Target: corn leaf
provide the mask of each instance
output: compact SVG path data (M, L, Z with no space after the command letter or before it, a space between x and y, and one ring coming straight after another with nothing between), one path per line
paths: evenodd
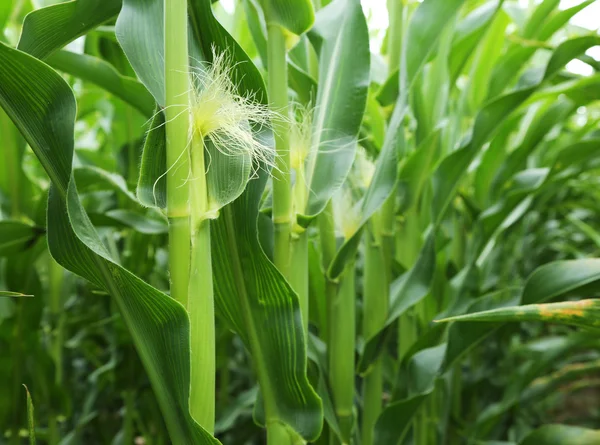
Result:
M37 58L43 59L85 33L117 15L121 6L121 0L75 0L45 7L34 11L27 15L23 24L23 29L17 48Z
M53 257L65 268L87 279L114 297L118 305L148 374L173 441L179 443L217 444L216 439L202 429L190 416L188 406L190 371L189 340L189 319L186 311L180 304L141 280L117 264L109 255L90 222L79 201L71 172L74 143L73 137L76 106L72 91L60 75L43 63L24 53L0 44L0 104L24 136L52 180L48 206L48 244Z
M491 324L465 320L461 323L454 323L450 328L447 342L439 346L436 353L443 355L436 370L428 369L418 386L423 389L420 393L391 403L384 409L377 423L376 432L378 436L386 439L403 437L412 418L421 404L433 390L436 380L447 372L458 359L502 325L502 320ZM554 262L536 269L530 277L520 295L520 302L528 304L539 303L554 298L579 291L600 291L600 260L578 260ZM478 299L468 308L468 313L473 313L496 309L501 311L518 303L519 298L514 289L506 289ZM433 361L433 347L417 353L410 359L409 366L416 367L415 360L421 362L424 354ZM399 443L393 441L385 443Z
M442 161L433 176L433 187L434 191L433 206L434 218L437 224L441 221L449 204L453 197L459 182L464 173L483 145L502 122L528 99L543 82L553 77L564 65L587 49L597 44L600 38L596 36L586 36L565 41L556 48L546 66L543 77L536 85L521 89L515 91L499 97L488 103L477 115L474 126L471 141L449 155Z
M361 216L359 228L355 234L345 241L338 251L329 268L328 275L332 278L338 277L342 272L346 263L353 255L358 247L363 226L383 204L391 194L397 182L398 171L397 166L399 156L403 153L405 144L403 122L408 109L405 97L397 103L389 123L381 152L378 157L374 174L360 207ZM431 52L440 38L440 32L458 11L464 0L426 0L418 6L412 18L407 31L409 44L406 50L406 72L399 77L400 91L408 92L414 83L414 79L421 70Z
M132 106L145 116L149 117L154 114L155 102L153 98L145 87L135 79L119 74L113 66L103 60L84 54L78 54L67 51L57 51L45 60L46 62L55 69L66 73L87 81L94 83Z
M5 221L0 221L0 257L12 255L23 251L33 246L39 237L45 233L44 229L32 225L17 221L3 220Z
M402 444L411 424L411 420L428 395L432 392L435 386L436 370L440 367L446 348L446 343L438 346L422 350L413 356L410 362L408 376L410 383L407 387L414 388L414 393L405 399L389 404L384 410L378 419L375 429L375 444Z
M297 35L304 33L312 26L315 16L312 2L309 0L259 0L265 16L266 21L268 25L278 25Z
M308 35L319 54L319 68L318 91L313 122L313 137L318 148L309 155L306 175L309 194L306 207L298 217L300 224L305 226L321 212L336 191L341 187L347 176L354 160L358 134L366 105L370 65L369 40L367 25L360 2L353 0L336 0L318 12L316 22Z
M0 297L33 297L33 295L29 295L16 292L8 291L0 291Z
M518 445L594 445L600 441L600 430L596 430L568 425L546 425L527 435Z
M555 303L543 304L536 304L503 308L493 310L462 315L439 320L439 322L465 321L496 322L543 321L550 323L555 323L590 328L596 328L600 327L600 321L598 316L600 311L600 301L593 299Z

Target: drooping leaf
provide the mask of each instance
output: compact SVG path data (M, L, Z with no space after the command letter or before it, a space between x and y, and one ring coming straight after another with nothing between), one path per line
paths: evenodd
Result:
M401 444L411 424L412 419L425 399L434 389L438 370L444 357L446 344L422 350L413 356L410 362L408 377L410 382L407 387L415 389L413 393L405 399L390 403L384 410L378 419L375 428L375 443L397 444Z
M599 316L600 310L600 300L590 299L584 300L544 304L536 304L503 308L493 310L462 315L439 320L439 322L466 321L492 322L544 321L544 322L570 325L589 328L600 328L600 322Z
M43 7L34 11L27 15L23 24L23 28L18 47L22 51L26 52L37 58L43 59L72 41L117 15L121 7L121 0L76 0Z
M547 0L539 5L526 25L527 32L538 41L542 43L546 41L574 15L595 1L596 0L589 0L585 1L580 4L556 13L552 17L548 18L549 15L559 2L555 0ZM503 90L513 83L511 82L518 74L534 54L539 47L526 45L514 44L507 51L500 59L494 68L489 90L489 98L493 98L501 94Z
M96 233L79 201L71 173L74 141L75 100L71 89L59 75L45 64L24 53L0 44L0 104L24 136L52 180L48 206L48 243L52 256L67 269L87 279L114 297L121 311L149 377L173 442L207 444L219 443L193 420L188 411L190 368L189 339L189 319L186 311L180 304L136 277L113 261Z
M544 82L552 77L565 64L585 50L586 45L590 47L596 45L596 38L591 38L583 41L575 37L576 44L569 40L565 41L556 48L546 66L543 77L540 81L533 86L513 91L488 102L476 116L471 140L449 155L441 162L433 176L433 187L434 191L433 206L434 219L437 223L442 219L449 204L452 199L461 178L483 145L496 130L501 123L524 103Z
M118 16L115 29L116 36L138 78L154 97L159 106L164 106L165 102L164 71L164 2L156 1L132 0L124 0Z
M520 302L524 304L535 304L579 291L600 293L600 259L585 260L558 261L540 267L531 274L519 296L518 289L506 289L475 300L466 312L471 313L496 309L500 312ZM464 322L451 324L447 342L440 346L445 348L437 370L428 369L424 375L429 376L419 385L427 390L413 397L420 397L414 404L419 404L432 392L436 379L445 373L470 349L487 338L502 324L502 320L491 324L465 320ZM411 397L393 402L384 409L376 428L376 433L386 437L400 438L406 432L403 425L408 425L416 411L415 405L410 405L410 410L404 408Z

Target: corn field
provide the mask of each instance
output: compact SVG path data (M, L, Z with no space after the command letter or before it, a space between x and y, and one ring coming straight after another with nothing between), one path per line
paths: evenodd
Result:
M600 2L546 0L275 0L0 0L0 444L99 445L600 445L600 293Z

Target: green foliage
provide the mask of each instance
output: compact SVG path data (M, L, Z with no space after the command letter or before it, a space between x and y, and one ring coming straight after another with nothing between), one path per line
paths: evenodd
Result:
M591 0L566 7L560 0L388 1L389 29L379 30L369 6L357 0L235 0L233 12L211 0L76 0L65 2L0 1L0 299L0 443L197 444L249 444L390 445L590 445L598 443L600 230L599 225L600 70L598 30L574 25L575 20L599 5Z

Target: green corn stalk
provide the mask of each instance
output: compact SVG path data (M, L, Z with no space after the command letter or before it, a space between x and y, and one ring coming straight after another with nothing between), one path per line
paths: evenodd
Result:
M268 30L269 90L270 105L275 113L282 116L274 119L273 128L275 136L276 154L276 161L273 173L273 204L274 242L274 255L275 263L284 276L289 279L291 275L291 255L292 205L292 191L289 138L289 130L287 122L288 110L288 92L285 29L277 23L269 23Z
M191 363L190 412L196 421L211 433L214 429L215 415L215 376L216 370L214 312L210 238L210 224L206 216L208 209L208 195L205 172L203 135L190 129L189 94L191 88L188 64L187 2L183 0L165 1L165 68L167 164L167 213L169 220L169 252L172 296L186 307L190 316L191 334Z

